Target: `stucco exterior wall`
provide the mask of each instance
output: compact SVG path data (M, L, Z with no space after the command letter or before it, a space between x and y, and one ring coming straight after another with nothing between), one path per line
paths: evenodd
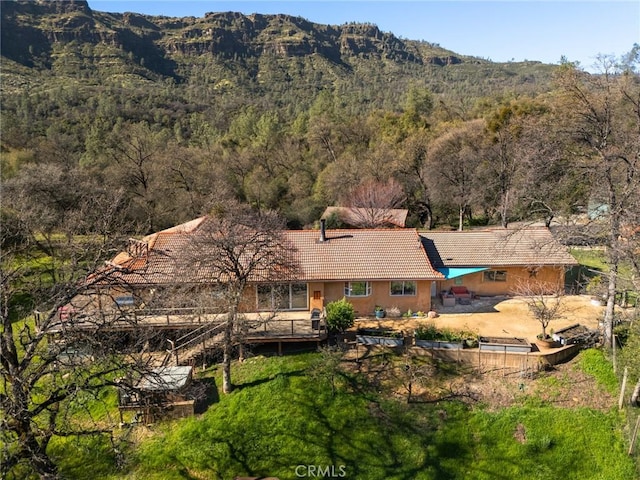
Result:
M437 291L449 290L451 286L464 286L471 291L478 295L484 295L488 296L497 295L507 295L514 294L515 289L524 282L534 280L538 282L561 287L564 285L564 281L565 271L564 267L548 266L540 267L532 277L529 267L497 267L493 267L489 270L506 271L506 281L493 281L485 280L484 272L479 272L448 280L437 282Z
M431 281L416 281L416 294L412 296L392 296L390 293L390 281L374 281L369 284L371 284L371 294L363 297L346 297L349 302L353 304L357 315L373 315L376 306L380 306L386 309L393 307L398 307L402 313L410 309L414 312L420 311L427 312L431 309ZM339 300L345 296L344 287L345 282L333 282L324 284L325 300L325 304L337 300Z
M376 306L380 306L386 309L397 307L403 313L409 310L416 312L420 311L427 312L431 309L431 299L432 281L416 281L416 290L415 295L391 295L391 281L371 281L371 294L363 297L347 297L348 301L353 304L358 315L373 315ZM321 310L330 302L342 299L345 295L345 281L336 282L311 282L307 284L307 302L308 312L317 309ZM240 312L253 312L257 310L257 293L255 285L248 285L243 293L239 307ZM142 302L148 302L150 297L148 288L136 290L135 296ZM132 295L127 290L123 290L119 295Z

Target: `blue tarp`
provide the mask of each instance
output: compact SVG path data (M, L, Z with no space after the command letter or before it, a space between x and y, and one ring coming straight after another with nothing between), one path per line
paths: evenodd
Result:
M444 267L436 269L445 276L445 279L451 279L462 276L490 269L487 267L473 267L455 268Z

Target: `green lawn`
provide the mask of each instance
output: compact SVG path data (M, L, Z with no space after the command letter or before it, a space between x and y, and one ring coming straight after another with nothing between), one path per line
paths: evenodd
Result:
M603 272L608 270L608 266L606 263L605 254L604 250L572 248L570 252L575 259L582 265L595 270L603 271Z
M336 394L332 395L328 381L309 375L311 366L321 357L317 354L302 354L287 357L255 358L234 367L236 391L229 395L222 395L202 416L152 426L146 439L134 449L124 470L113 470L113 456L105 447L77 448L63 473L70 478L81 478L88 472L81 466L93 463L93 478L168 479L230 479L237 475L254 476L276 476L282 479L293 479L313 468L331 469L329 473L352 479L557 479L630 479L636 476L635 464L626 454L621 432L623 419L616 410L604 411L558 408L530 398L519 405L497 411L490 411L478 405L469 406L458 401L409 404L356 374L344 374L338 379ZM592 356L581 363L594 371L594 375L607 385L611 378L602 357ZM218 372L212 371L209 380L219 384Z
M586 249L572 248L570 252L575 259L585 268L592 271L584 273L589 277L596 275L593 271L605 272L609 272L609 267L606 261L606 255L604 250L592 249ZM633 276L631 264L622 262L619 267L618 291L626 290L625 300L628 305L636 305L640 294L633 289L633 285L630 280ZM617 299L618 303L622 301L622 294L620 292Z

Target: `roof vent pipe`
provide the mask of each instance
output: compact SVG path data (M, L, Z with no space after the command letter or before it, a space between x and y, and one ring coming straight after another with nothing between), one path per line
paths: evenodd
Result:
M319 241L322 242L326 242L327 238L326 237L326 221L325 219L321 219L320 222L320 236Z

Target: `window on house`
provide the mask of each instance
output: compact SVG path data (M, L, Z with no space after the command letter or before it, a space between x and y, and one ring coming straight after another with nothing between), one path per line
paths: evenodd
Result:
M272 297L272 285L257 285L257 306L259 310L267 310L273 308Z
M415 281L392 281L390 285L390 296L415 296L417 290Z
M123 295L115 298L115 300L116 304L120 307L125 306L134 306L135 304L135 299L133 295Z
M484 281L497 282L507 282L507 272L499 270L489 270L483 272L483 277Z
M371 286L369 282L345 282L344 289L344 295L348 297L358 297L369 296L371 293Z
M307 307L308 292L307 291L307 285L298 283L299 284L290 284L290 290L291 294L290 297L290 301L291 309L306 309Z
M294 284L277 284L259 285L256 287L257 297L257 306L259 310L286 310L307 309L307 285L303 283L296 283Z

